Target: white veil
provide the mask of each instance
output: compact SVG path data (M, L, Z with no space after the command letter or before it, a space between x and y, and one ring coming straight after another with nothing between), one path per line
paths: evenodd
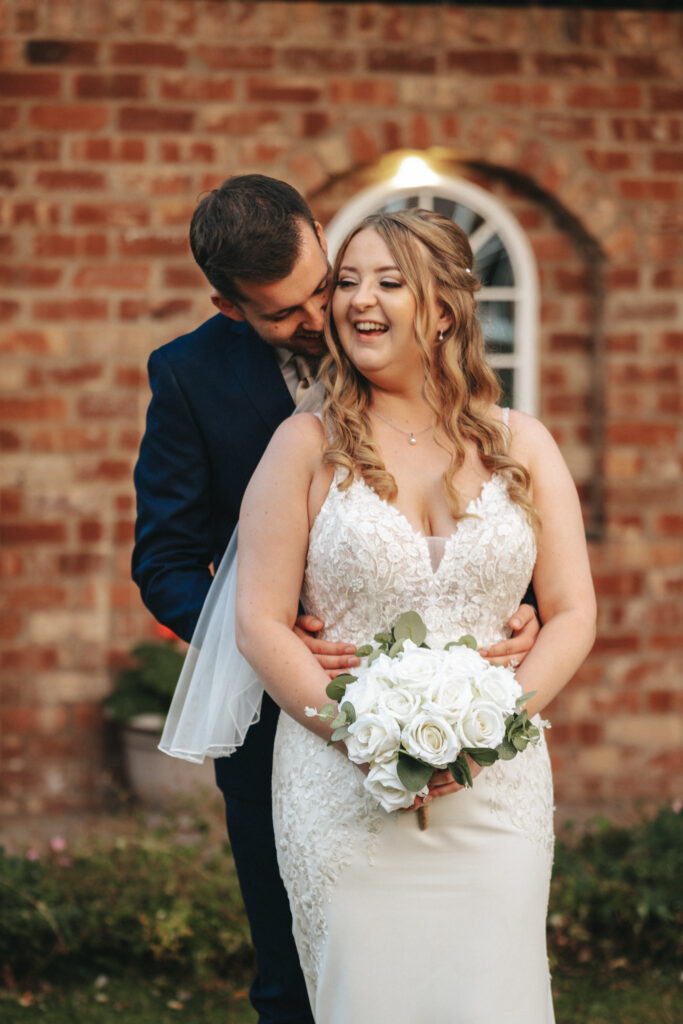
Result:
M158 748L168 755L200 763L207 757L230 756L244 741L248 729L259 720L263 693L263 687L249 664L237 649L234 630L237 562L237 529L235 529L212 583L197 623L176 688ZM317 382L305 394L294 413L318 411L322 406L324 387Z

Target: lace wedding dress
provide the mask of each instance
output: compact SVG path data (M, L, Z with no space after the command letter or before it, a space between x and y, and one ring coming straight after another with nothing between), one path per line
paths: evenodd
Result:
M420 832L414 813L384 813L364 789L360 769L282 712L276 737L273 782L274 817L280 869L290 897L296 940L317 1024L550 1024L554 1021L545 940L545 925L553 846L551 773L545 741L513 759L482 770L472 788L431 802L428 829ZM325 639L362 643L394 623L402 611L417 610L427 625L429 646L437 647L470 632L483 647L501 639L528 585L535 559L534 537L523 512L509 499L503 475L492 476L452 535L441 542L442 554L359 478L344 492L334 482L311 531L303 598L306 609L326 622Z

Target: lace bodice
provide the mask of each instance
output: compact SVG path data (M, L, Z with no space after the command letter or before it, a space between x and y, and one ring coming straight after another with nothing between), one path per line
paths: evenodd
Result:
M465 633L471 633L482 647L508 636L507 622L518 606L531 578L536 552L533 532L522 509L510 500L504 475L499 472L483 485L481 492L467 507L467 516L459 521L456 531L446 539L443 555L435 571L432 566L428 538L416 532L401 512L378 496L361 478L356 478L347 490L339 490L337 475L311 530L303 593L305 609L326 623L325 639L361 643L369 641L376 632L386 630L404 611L416 610L426 622L429 646L439 647Z

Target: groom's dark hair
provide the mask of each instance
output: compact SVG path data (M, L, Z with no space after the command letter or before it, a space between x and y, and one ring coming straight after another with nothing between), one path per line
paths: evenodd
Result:
M190 242L194 258L211 284L221 296L238 304L243 298L234 278L251 281L270 282L285 278L290 274L300 253L302 224L309 224L315 232L315 221L307 204L298 191L284 181L257 174L248 174L230 178L201 199L191 221Z

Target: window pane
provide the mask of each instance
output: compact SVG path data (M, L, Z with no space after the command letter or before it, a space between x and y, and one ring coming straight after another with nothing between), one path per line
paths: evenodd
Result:
M494 368L501 385L502 393L499 403L501 407L515 408L514 397L514 370L511 368Z
M418 195L411 195L397 198L379 208L377 212L394 212L399 210L416 208L418 205Z
M512 353L514 349L514 303L507 301L480 301L479 306L479 316L486 343L487 353Z
M476 254L474 271L484 287L514 286L514 278L510 261L506 250L498 234L492 236Z

